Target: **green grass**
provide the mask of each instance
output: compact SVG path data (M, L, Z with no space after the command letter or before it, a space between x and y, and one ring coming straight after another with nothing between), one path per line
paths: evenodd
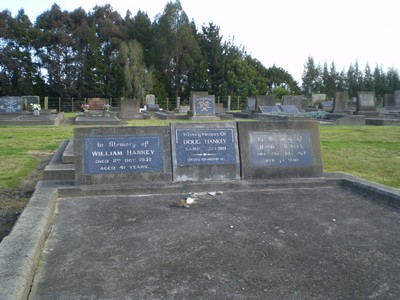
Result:
M340 171L349 173L359 177L393 187L400 188L400 127L396 126L391 127L387 126L350 126L346 127L328 126L320 126L320 134L323 157L324 171Z
M8 189L17 188L24 178L37 168L39 163L38 154L43 153L51 154L55 151L63 139L68 139L72 138L73 126L32 126L28 127L12 126L1 126L0 131L0 189Z
M349 127L329 126L320 126L320 132L324 171L340 171L349 173L363 178L390 186L400 188L400 126L353 126ZM21 184L22 180L38 167L38 153L54 153L61 141L72 137L74 126L33 126L29 127L11 126L0 127L0 190L16 188ZM127 123L131 126L166 126L172 121L168 120L132 120Z

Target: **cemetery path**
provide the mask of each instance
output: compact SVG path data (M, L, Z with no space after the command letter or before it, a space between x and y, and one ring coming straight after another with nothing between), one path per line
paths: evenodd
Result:
M0 190L0 242L9 234L13 226L29 201L36 185L39 180L41 180L44 168L48 163L52 155L48 152L36 152L32 154L39 160L39 167L35 170L24 179L19 187L14 189Z

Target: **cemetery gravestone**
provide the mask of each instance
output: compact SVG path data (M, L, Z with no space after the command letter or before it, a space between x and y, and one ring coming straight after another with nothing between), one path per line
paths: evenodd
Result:
M256 107L263 106L273 106L276 104L275 97L274 95L257 95L256 98Z
M335 95L335 97L333 105L333 112L338 113L348 113L349 111L349 104L348 106L349 101L348 92L336 92Z
M355 114L362 115L366 115L370 116L379 115L376 111L376 107L375 96L374 92L358 92L357 95L356 110Z
M295 105L299 110L302 109L302 96L290 95L284 95L282 98L282 105Z
M315 104L321 101L326 101L326 94L312 94L312 104Z
M146 99L145 97L146 103L144 104L150 105L154 105L156 104L156 100L155 95L151 94L146 95Z
M215 96L213 95L209 95L206 92L200 93L197 92L192 94L190 106L191 106L191 120L219 120L219 118L215 116Z
M5 96L0 98L0 112L3 113L21 113L23 108L22 99L21 97L7 96Z
M242 179L260 179L283 178L308 177L322 177L322 160L319 135L318 122L311 120L300 120L298 121L290 121L238 122L238 129L240 148Z
M394 102L393 100L394 104L393 107L398 108L400 108L400 90L396 90L394 93Z
M223 122L219 123L171 123L171 139L172 151L173 177L174 181L181 181L200 180L204 181L217 180L227 180L240 179L240 167L238 150L237 129L235 122Z
M384 97L384 106L387 108L391 108L395 107L395 101L394 94L385 94Z
M169 127L104 127L102 128L76 128L74 133L75 155L75 184L85 184L128 184L133 182L172 181L171 158L169 131Z
M254 111L256 108L256 99L254 98L247 98L247 105L245 110L248 111Z

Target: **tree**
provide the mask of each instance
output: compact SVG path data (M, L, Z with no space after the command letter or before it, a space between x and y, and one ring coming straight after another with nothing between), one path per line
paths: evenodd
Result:
M224 78L224 55L223 50L222 37L220 34L220 28L212 23L207 26L202 26L202 32L198 36L199 44L201 48L203 57L204 57L203 61L200 65L198 72L203 75L197 75L197 80L201 80L203 82L198 82L196 86L203 86L208 91L213 94L221 95L221 91L220 89L222 85ZM205 73L209 74L206 77Z
M36 23L36 27L37 39L35 39L35 44L36 54L39 60L40 68L45 71L44 76L49 89L50 94L63 97L70 95L70 91L73 85L74 69L74 42L72 36L72 22L67 11L62 12L58 5L54 4L50 10L45 12L38 17Z
M152 76L151 71L148 70L144 64L143 51L141 44L138 41L134 40L127 43L122 41L121 45L121 58L122 66L124 77L124 83L123 94L124 98L130 99L128 98L134 99L140 103L144 99L146 94L151 92L153 87Z
M162 76L171 93L176 97L183 93L188 95L189 91L183 89L188 86L188 81L190 74L194 72L201 59L201 54L199 45L193 33L186 14L182 9L180 1L173 2L175 3L170 2L165 6L164 13L155 20L152 53L152 59L157 70ZM161 48L163 55L158 55Z
M32 48L31 42L32 36L32 25L28 17L24 12L24 10L20 10L15 18L12 18L11 13L7 10L0 13L0 95L28 95L33 93L37 69L32 60L31 52Z
M320 70L319 66L316 66L314 60L310 55L307 59L307 61L304 66L304 70L302 76L302 90L304 94L309 95L316 92L320 92L321 88Z

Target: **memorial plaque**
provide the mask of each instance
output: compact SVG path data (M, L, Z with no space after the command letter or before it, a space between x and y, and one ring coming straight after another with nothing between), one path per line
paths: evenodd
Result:
M194 115L214 115L215 113L215 97L214 95L210 95L204 96L195 95L193 99L193 109Z
M220 123L171 123L171 130L172 160L174 181L201 180L217 180L240 179L240 169L238 147L236 122L222 122Z
M9 97L5 96L7 97L1 97L0 100L0 112L9 113L10 113L22 112L22 101L21 97Z
M238 131L240 147L241 167L241 171L242 179L294 178L301 177L321 177L323 173L322 170L322 157L319 137L318 122L311 120L297 120L293 121L274 121L252 122L238 122Z
M84 170L85 174L105 174L120 173L143 172L161 172L163 169L163 159L162 157L163 149L160 136L111 136L107 137L101 136L84 137Z
M180 128L175 130L176 157L178 166L193 165L224 164L232 164L236 163L236 158L234 132L233 128L207 129L185 128Z
M307 131L270 131L266 132L250 132L249 136L251 148L251 163L253 168L269 166L272 167L277 167L312 166L313 162L313 155L311 145L311 133Z
M143 182L172 181L171 154L169 128L161 126L150 126L148 127L122 127L76 128L74 132L75 156L75 184L124 184Z

